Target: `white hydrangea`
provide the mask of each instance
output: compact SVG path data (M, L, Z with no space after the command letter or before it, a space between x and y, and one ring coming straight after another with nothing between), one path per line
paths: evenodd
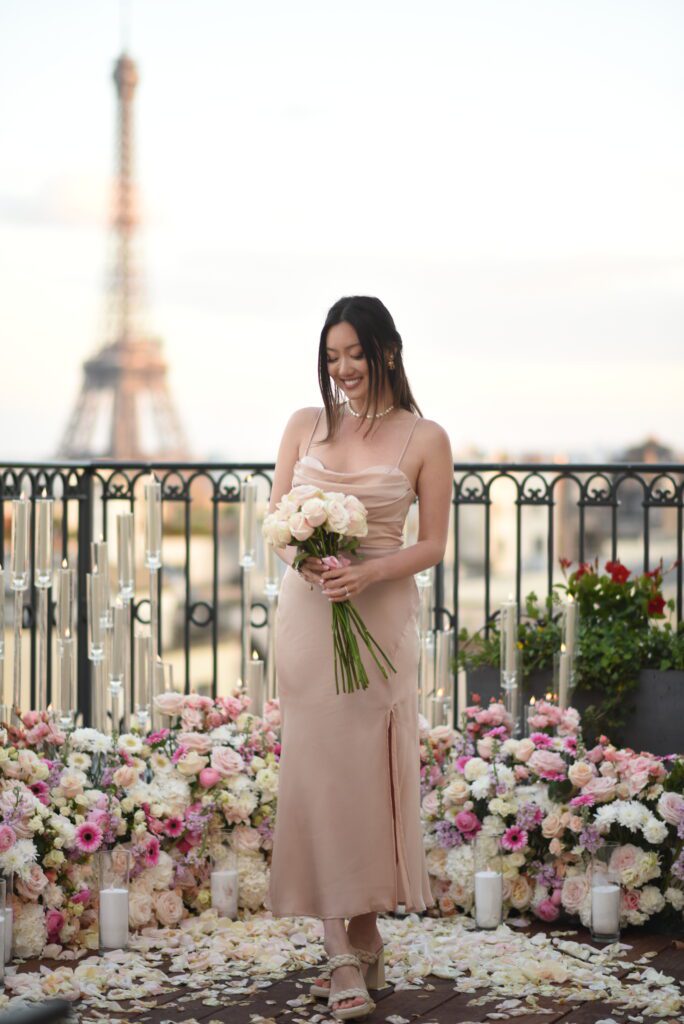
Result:
M462 884L466 883L471 884L473 869L473 853L471 845L464 844L459 847L454 847L448 852L446 860L446 872L448 877L453 881Z
M668 835L668 830L666 825L662 822L658 821L655 817L651 817L646 823L643 828L643 834L645 839L650 843L654 845L659 845L665 841Z
M684 892L680 889L671 886L667 888L664 895L666 900L672 905L674 909L678 911L684 909Z
M43 905L36 903L24 903L15 917L13 925L13 954L21 958L28 959L40 956L47 941L47 932Z
M491 784L488 775L475 778L471 785L471 794L474 799L483 799L488 796Z
M647 885L641 891L639 897L639 910L650 916L661 911L665 905L665 898L656 886Z

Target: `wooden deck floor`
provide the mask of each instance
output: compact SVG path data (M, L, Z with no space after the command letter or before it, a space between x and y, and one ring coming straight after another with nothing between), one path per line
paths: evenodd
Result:
M308 995L308 980L318 973L312 969L289 976L249 995L223 996L220 1005L205 1005L206 994L181 988L157 998L155 1008L127 1010L120 1014L104 1013L80 1003L75 1006L80 1021L138 1022L142 1024L181 1024L188 1021L218 1024L294 1024L304 1021L320 1024L334 1020L323 1002L317 1002ZM469 1005L473 995L454 992L454 982L431 976L425 980L432 989L404 989L396 991L390 986L382 992L373 994L377 1009L365 1019L371 1024L401 1024L393 1017L430 1024L495 1023L488 1015L496 1011L498 999L479 1006ZM553 1012L531 1014L510 1018L513 1024L595 1024L608 1018L628 1024L635 1019L612 1005L597 1001L581 1004L540 999L540 1006ZM635 961L649 951L656 954L648 966L684 982L684 943L673 936L646 934L640 928L623 932L622 941L633 947L622 959ZM589 941L588 933L578 929L577 942ZM660 1018L644 1015L644 1024L658 1024ZM684 1022L684 1017L665 1018L669 1024ZM22 970L37 969L36 961L22 965ZM303 996L301 1005L292 1007L291 1002ZM630 972L623 968L616 976L620 977Z

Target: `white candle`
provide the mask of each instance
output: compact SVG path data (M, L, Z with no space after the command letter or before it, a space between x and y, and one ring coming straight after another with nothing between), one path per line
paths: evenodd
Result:
M112 684L123 685L125 669L126 643L128 627L128 618L127 609L121 599L117 598L113 612L113 630L112 653L110 665L110 680Z
M238 871L233 869L218 869L211 872L211 898L212 906L217 912L219 916L237 919L238 907Z
M566 709L568 705L569 677L570 661L564 645L561 645L561 650L559 656L559 708Z
M264 661L254 656L247 664L247 692L251 700L249 711L252 715L263 716L264 690Z
M145 532L145 541L147 565L151 568L158 568L161 564L162 516L162 503L161 484L152 473L152 475L144 488L146 507Z
M497 928L501 922L503 893L502 875L496 871L484 870L475 873L475 917L477 928Z
M48 587L52 585L53 562L53 511L54 501L50 498L42 497L35 502L36 524L34 561L35 569L35 586L40 587Z
M614 883L608 883L592 886L591 897L591 924L593 933L597 935L613 936L619 934L620 898L620 886Z
M565 610L565 647L569 658L573 658L575 645L577 618L577 605L572 595L569 595Z
M99 924L101 949L125 949L128 944L128 890L124 888L110 888L100 890Z
M4 910L4 962L9 963L12 958L13 928L13 908L7 905Z
M254 565L256 534L256 509L257 487L256 481L249 479L242 482L241 494L240 515L240 563L243 567Z
M89 636L89 658L94 661L102 660L104 656L104 640L102 624L103 604L102 581L96 568L92 573L87 575L88 620Z

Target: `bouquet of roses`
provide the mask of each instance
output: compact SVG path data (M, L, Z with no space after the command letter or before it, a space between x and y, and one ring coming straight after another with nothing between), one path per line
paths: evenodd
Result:
M310 485L300 485L295 487L278 502L274 511L265 517L263 525L264 541L276 547L296 544L297 552L291 566L295 569L308 557L316 557L332 568L352 564L341 552L356 552L360 538L367 535L367 511L357 497L340 492L324 491ZM369 680L361 658L355 631L364 643L385 678L387 674L374 649L376 649L392 671L396 670L385 653L371 635L354 605L348 599L343 602L332 602L332 625L336 692L340 693L339 682L341 676L343 692L352 692L356 689L368 687Z

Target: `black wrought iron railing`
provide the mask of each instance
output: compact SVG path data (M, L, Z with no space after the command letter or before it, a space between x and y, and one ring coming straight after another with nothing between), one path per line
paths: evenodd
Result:
M454 468L452 520L446 556L434 572L433 624L474 628L488 623L503 594L514 593L519 605L530 587L550 593L562 575L558 559L619 558L637 573L650 570L662 558L666 566L677 563L667 577L666 593L674 599L676 622L682 621L684 473L683 464L455 463ZM55 498L55 565L64 560L77 569L79 709L87 723L90 713L90 667L87 654L86 574L90 569L90 542L115 537L114 518L118 511L135 511L141 504L143 480L153 470L162 483L164 527L164 565L158 576L161 599L158 644L160 654L175 651L184 690L198 689L213 693L228 692L235 680L227 677L222 661L224 646L240 642L241 572L238 560L238 516L242 481L249 475L258 482L262 512L269 500L273 463L53 463L6 463L0 467L0 564L9 567L10 501L23 493L33 501L42 496ZM23 621L27 644L25 699L36 705L36 588L25 592ZM266 603L256 599L251 606L254 647L265 649ZM142 570L133 603L133 622L149 622L149 598ZM52 679L52 661L48 644L48 678ZM204 655L198 668L194 656L201 651ZM31 516L32 547L36 518Z

